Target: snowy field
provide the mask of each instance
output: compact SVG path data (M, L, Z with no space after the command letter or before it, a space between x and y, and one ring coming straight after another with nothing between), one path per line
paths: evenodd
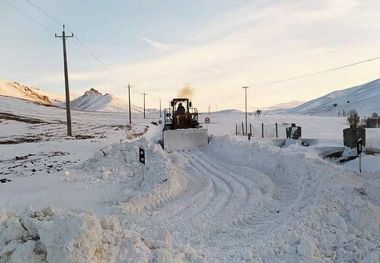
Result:
M159 119L151 112L146 120L138 113L134 114L132 127L126 125L128 118L126 113L108 113L72 111L74 139L66 137L65 111L61 109L43 106L16 99L0 97L0 178L5 183L0 183L0 262L236 262L354 262L371 263L380 262L380 157L376 155L363 155L363 174L358 174L358 158L340 165L332 160L322 158L323 154L334 149L343 149L342 130L349 126L344 118L297 115L277 115L249 116L254 136L249 142L245 136L236 135L236 123L240 132L244 114L237 112L201 114L200 121L209 116L212 122L204 125L213 136L208 146L194 151L167 153L156 143L160 138L161 127L151 124ZM285 141L285 127L292 123L302 126L302 138L312 139L309 148L293 141ZM368 141L375 149L379 144L379 132L374 129L367 133ZM147 164L143 167L138 161L139 146L146 150ZM275 138L275 124L277 122L279 138ZM264 122L264 139L260 132Z

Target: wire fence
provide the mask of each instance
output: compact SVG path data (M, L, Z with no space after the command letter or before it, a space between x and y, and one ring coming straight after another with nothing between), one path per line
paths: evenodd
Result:
M256 138L286 138L286 128L289 127L289 124L277 123L248 123L247 128L245 127L245 123L241 122L243 123L236 124L235 127L235 135L238 135L243 136L251 133L251 137Z

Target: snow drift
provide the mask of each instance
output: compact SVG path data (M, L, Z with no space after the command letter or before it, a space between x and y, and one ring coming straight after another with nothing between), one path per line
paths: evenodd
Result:
M73 170L67 180L84 181L105 184L114 184L123 185L123 190L117 194L119 202L116 205L123 213L152 211L162 204L175 197L182 192L187 183L185 178L172 166L169 158L160 145L152 142L153 138L147 139L150 136L154 136L156 132L152 128L146 136L128 143L124 142L105 147L98 152L91 158L83 163L79 168L79 172ZM140 146L145 149L146 158L146 166L142 166L138 161L138 155Z
M249 244L249 253L244 248L231 246L224 252L225 256L223 262L244 262L248 261L257 262L359 262L374 263L380 261L380 250L378 246L380 239L380 209L375 192L370 190L364 181L355 174L321 160L316 154L295 152L296 146L284 149L272 147L255 142L250 145L244 142L237 141L228 137L214 139L204 152L223 163L228 167L232 167L241 174L248 174L253 180L257 180L259 172L265 175L274 185L275 191L271 200L263 200L257 196L257 204L263 203L267 209L275 206L277 210L263 215L262 211L252 210L253 214L247 214L238 220L240 227L244 226L244 232L238 238L241 244ZM268 186L262 185L260 190L264 193L268 192Z
M31 211L20 214L0 211L0 262L20 262L45 263L49 262L60 263L85 262L102 262L106 263L139 262L176 263L189 262L193 257L191 247L178 248L172 244L171 234L164 229L157 229L156 239L150 239L144 238L135 231L124 231L116 216L107 216L101 219L90 213L65 211L47 208L40 211Z

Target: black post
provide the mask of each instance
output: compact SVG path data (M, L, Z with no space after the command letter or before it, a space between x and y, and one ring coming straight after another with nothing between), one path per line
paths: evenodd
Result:
M238 125L236 123L236 135L238 135Z
M148 94L144 93L142 94L143 96L143 116L144 120L146 116L145 113L145 96Z
M67 134L68 136L72 136L71 118L70 103L69 85L68 72L67 59L66 42L66 38L70 38L75 36L73 34L70 36L66 36L65 31L65 25L63 25L63 27L62 36L58 36L56 33L55 36L57 38L62 38L63 46L63 50L64 68L65 88L66 101L66 105L67 125Z
M275 128L276 138L278 138L278 123L275 123Z
M250 122L250 133L252 137L252 124Z
M264 138L264 123L262 123L262 138Z
M244 123L242 121L242 134L244 137Z
M161 98L159 101L160 115L160 119L162 117L162 113L161 104Z
M131 104L130 89L130 84L128 84L128 93L129 107L129 124L131 124Z
M246 135L248 134L248 130L247 119L247 89L250 87L243 87L244 90L245 88L245 131Z

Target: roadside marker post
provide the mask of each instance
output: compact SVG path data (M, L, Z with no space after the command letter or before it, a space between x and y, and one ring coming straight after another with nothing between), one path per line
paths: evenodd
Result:
M363 145L362 147L362 140L360 137L357 142L357 153L359 157L359 171L361 174L362 170L361 157L362 149Z
M145 152L145 150L143 148L139 147L139 162L141 163L142 171L142 180L140 185L141 187L141 185L144 180L144 167L146 163Z
M144 149L140 147L139 150L139 159L140 163L141 163L145 165L145 151Z

